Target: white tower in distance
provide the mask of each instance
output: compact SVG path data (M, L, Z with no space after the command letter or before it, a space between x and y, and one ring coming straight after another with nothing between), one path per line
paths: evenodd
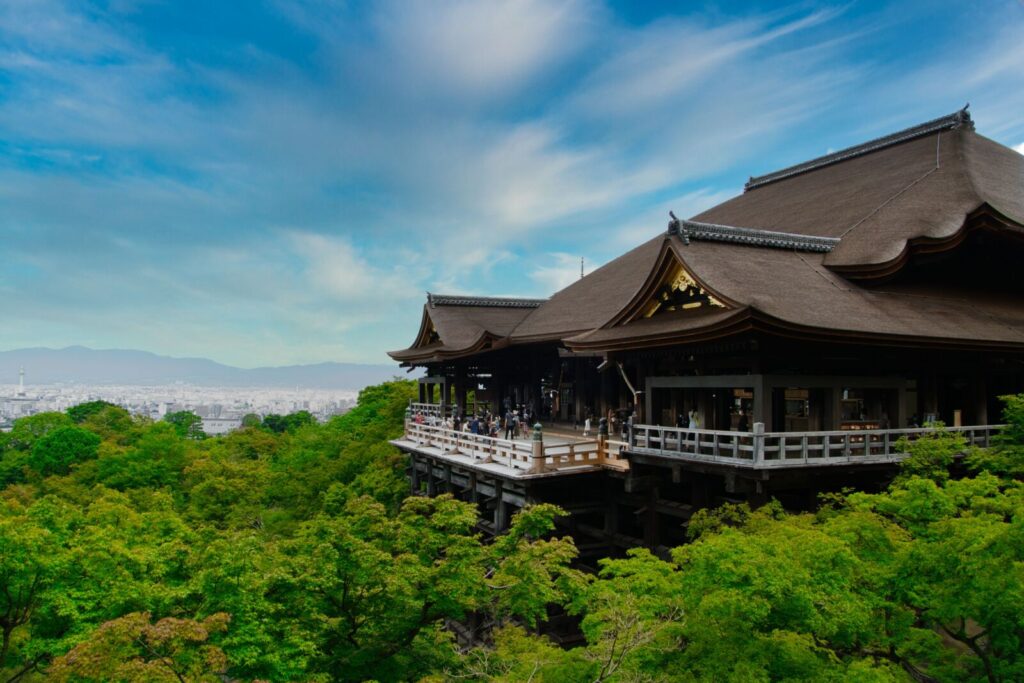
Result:
M24 377L25 373L23 367L21 367L19 373L19 386L17 394L20 398L25 396Z

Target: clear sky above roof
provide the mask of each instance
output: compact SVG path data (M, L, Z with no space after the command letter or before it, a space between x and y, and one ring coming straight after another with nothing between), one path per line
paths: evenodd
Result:
M257 2L7 0L0 4L0 311L0 348L80 344L202 356L243 366L333 360L386 362L385 350L405 347L414 336L425 291L544 297L578 277L581 255L588 270L665 229L668 209L687 217L740 191L747 178L957 110L969 101L978 132L1011 146L1024 146L1024 4L1018 0L820 4L725 2L691 11L689 3L466 1L321 2L294 0Z

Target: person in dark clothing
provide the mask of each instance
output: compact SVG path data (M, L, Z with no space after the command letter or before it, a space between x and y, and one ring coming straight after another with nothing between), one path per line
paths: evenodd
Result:
M739 413L739 418L737 428L738 431L743 432L749 432L749 421L747 416L745 412L741 409Z
M505 415L505 440L513 440L515 437L514 417L512 411L507 411Z

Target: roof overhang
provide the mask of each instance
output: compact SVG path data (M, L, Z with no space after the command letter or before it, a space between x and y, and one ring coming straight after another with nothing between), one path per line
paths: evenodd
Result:
M960 228L954 232L944 237L919 237L907 240L898 256L888 261L877 263L850 263L838 262L834 259L826 259L824 266L848 279L861 281L884 280L892 277L901 270L917 255L942 253L954 250L962 244L970 234L976 231L991 231L1015 238L1024 240L1024 226L997 211L986 202L967 215Z

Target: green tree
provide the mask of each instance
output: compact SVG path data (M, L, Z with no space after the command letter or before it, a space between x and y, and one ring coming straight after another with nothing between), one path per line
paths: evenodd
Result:
M572 542L564 539L541 540L537 535L549 531L557 509L546 505L517 515L508 533L492 546L484 545L474 530L477 511L471 506L443 496L433 499L409 498L396 518L388 515L384 506L363 497L350 502L340 516L319 516L306 524L287 550L296 571L296 587L304 599L300 613L318 640L316 669L334 680L403 679L423 675L443 665L454 663L444 619L462 619L472 612L481 611L503 618L519 618L532 625L544 616L547 603L568 601L586 580L568 565L576 555Z
M202 428L202 418L190 411L177 411L164 416L164 421L174 426L175 430L179 436L190 439L199 440L206 438L206 435Z
M1020 481L1024 480L1024 394L1014 396L1002 396L1005 406L1002 417L1006 428L993 438L993 447L985 449L973 449L967 457L968 466L975 471L986 471L1001 477L1011 478Z
M53 580L60 572L62 557L61 551L52 534L25 515L0 510L0 670L4 675L4 680L13 680L36 667L43 659L26 644L27 639L16 637L19 631L27 629Z
M166 617L153 624L149 613L132 613L103 624L86 640L55 660L47 673L47 679L59 682L97 680L149 683L165 681L169 683L220 683L228 661L220 648L209 643L210 636L227 629L230 618L225 614L215 614L201 621Z
M89 430L71 426L63 426L52 430L35 442L32 448L30 457L27 462L29 466L43 476L55 474L63 475L68 473L72 465L96 458L101 438Z
M910 455L901 463L901 478L925 477L940 481L948 480L949 472L955 456L967 452L967 445L963 434L947 430L942 422L936 422L931 425L934 429L911 440L906 436L901 437L895 445L898 452L905 452Z
M122 451L118 451L105 455L98 460L95 475L97 482L121 490L133 488L175 486L179 483L192 454L193 442L180 434L177 427L165 422L152 424L143 431L136 444Z
M8 437L7 447L25 451L30 450L34 443L51 431L59 427L69 426L73 424L70 418L63 413L53 412L43 412L16 420Z
M90 417L108 408L112 407L116 408L116 405L103 400L97 400L79 404L68 408L66 412L70 419L76 424L80 424Z

